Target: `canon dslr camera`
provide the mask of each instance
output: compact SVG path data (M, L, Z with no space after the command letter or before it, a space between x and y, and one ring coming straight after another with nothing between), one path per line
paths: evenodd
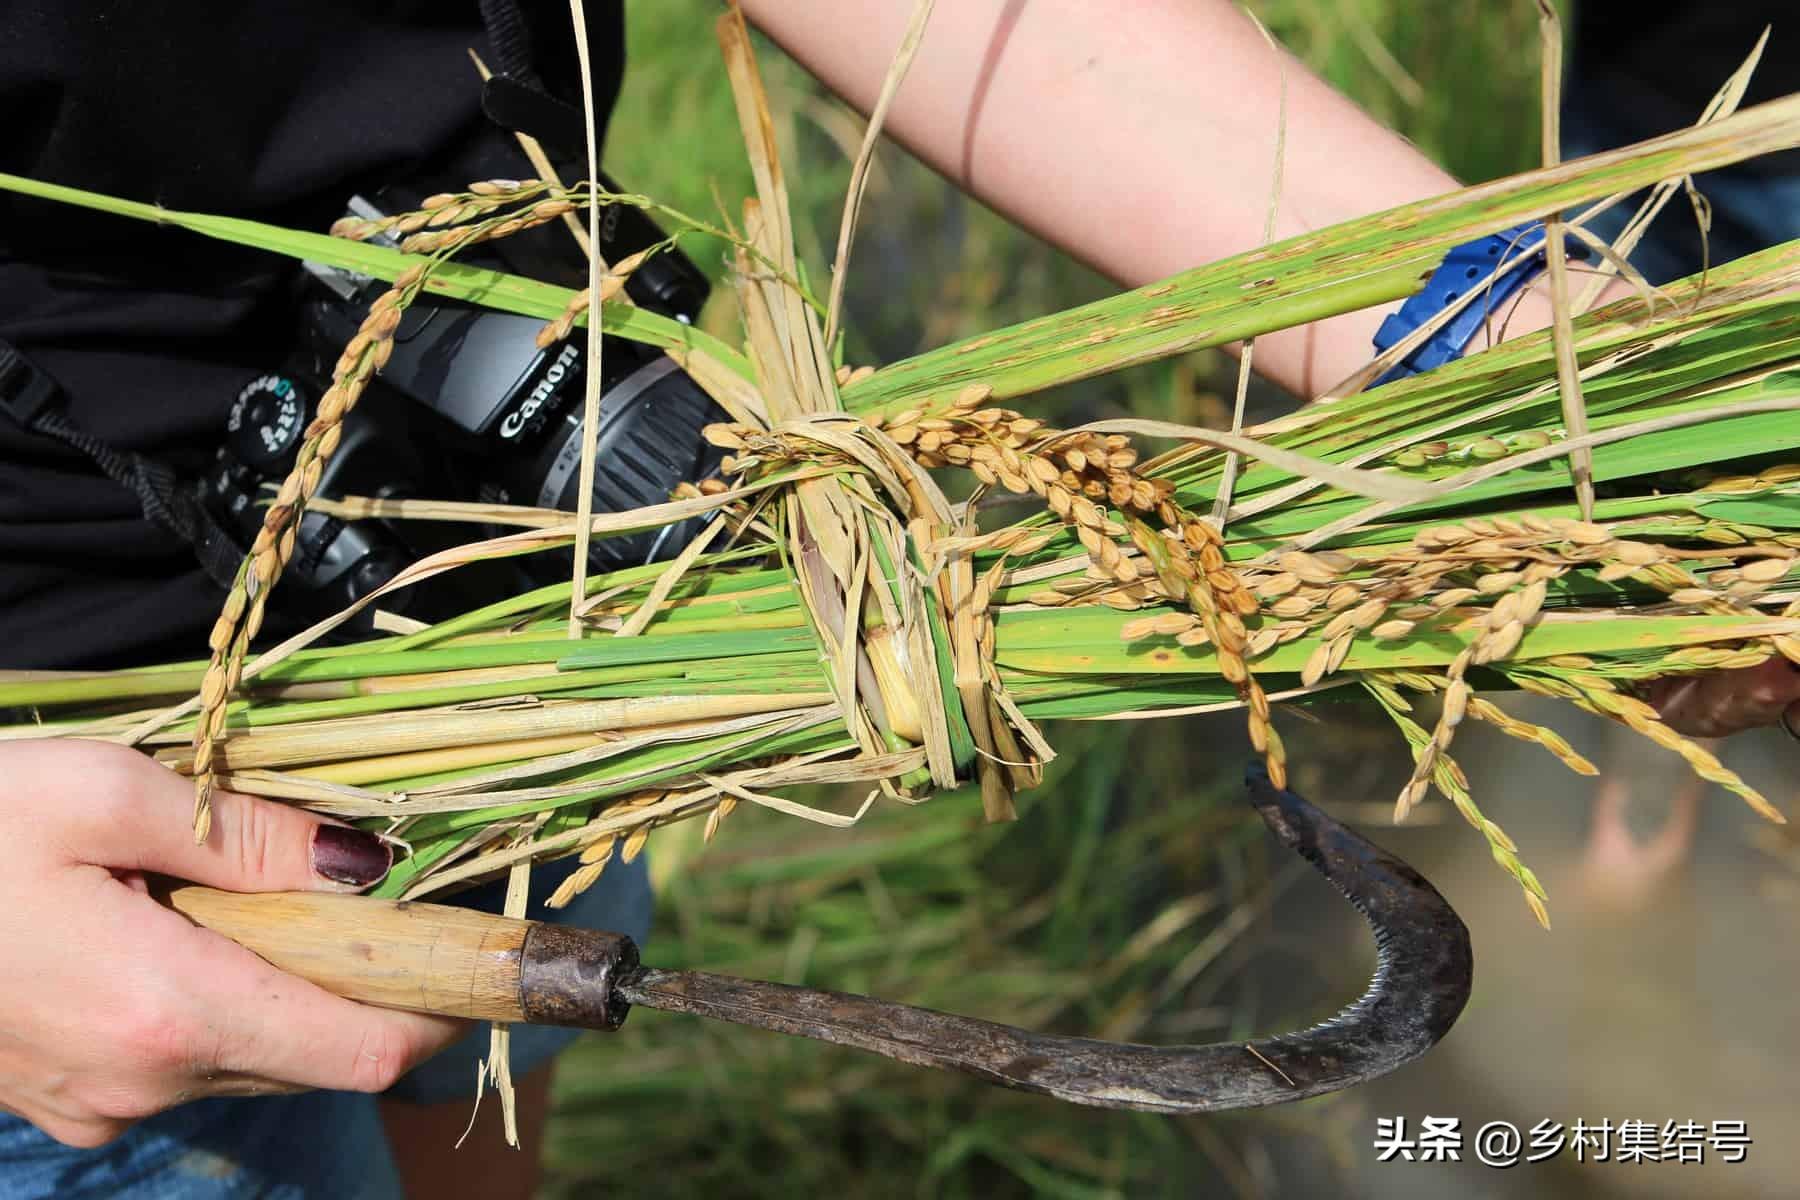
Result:
M474 500L568 510L577 509L587 363L584 330L542 349L536 344L542 320L425 298L405 311L390 359L343 422L341 442L322 473L318 494ZM245 384L229 411L225 441L200 485L203 504L247 547L260 527L269 490L286 477L337 357L386 283L310 262L300 335L288 359ZM665 502L676 485L714 474L720 454L701 437L701 428L726 416L679 366L660 350L622 338L608 338L602 358L601 402L592 508L600 514ZM284 573L278 607L305 620L327 615L366 595L424 553L470 538L469 531L415 520L341 520L310 511L302 518L294 557ZM693 321L708 293L705 277L671 245L647 258L625 289L639 306L683 322ZM590 543L590 565L598 572L670 557L696 532L692 522ZM664 240L661 232L640 210L614 205L603 214L601 253L608 262ZM568 555L538 554L517 560L540 581L567 576ZM365 218L382 215L376 206L358 198L350 211ZM395 594L389 608L404 612L408 589Z

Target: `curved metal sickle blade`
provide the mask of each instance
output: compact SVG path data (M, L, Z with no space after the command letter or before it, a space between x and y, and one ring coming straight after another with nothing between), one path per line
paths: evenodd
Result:
M1449 1030L1466 1004L1472 981L1472 955L1467 928L1441 895L1417 871L1319 811L1295 793L1275 788L1259 764L1246 777L1252 801L1276 837L1306 858L1360 910L1374 931L1379 961L1367 993L1331 1019L1307 1030L1237 1043L1160 1047L1044 1034L861 996L697 972L638 968L615 986L617 998L657 1009L686 1012L867 1050L916 1065L966 1072L1003 1086L1037 1092L1082 1105L1168 1113L1195 1113L1282 1103L1352 1086L1391 1071L1424 1053Z

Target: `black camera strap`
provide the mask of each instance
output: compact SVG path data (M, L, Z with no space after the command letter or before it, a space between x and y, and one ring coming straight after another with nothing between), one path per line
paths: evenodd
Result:
M480 8L494 61L481 95L484 115L499 128L536 139L563 178L587 178L586 131L578 67L569 48L569 10L560 0L481 0ZM599 254L610 263L654 244L660 252L633 273L625 288L639 305L685 320L696 319L711 287L705 276L643 211L628 205L613 205L601 224ZM596 48L610 47L618 56L611 73L599 66L592 85L599 89L604 78L615 82L623 68L623 12L618 3L590 3L588 19ZM602 169L595 180L601 188L614 193L623 191ZM602 104L601 134L614 97L596 92L596 103Z
M569 14L566 4L538 5L529 0L481 0L480 11L494 56L493 73L483 88L483 109L488 118L504 129L529 135L545 147L553 157L575 162L584 156L586 122L579 101L579 80L552 82L541 60L540 47L566 42ZM578 88L571 97L565 89L570 81Z
M106 476L133 492L147 520L187 541L209 578L228 590L236 576L243 554L194 493L167 464L137 453L121 451L78 426L63 410L62 393L55 381L10 343L0 340L0 406L23 430L61 442L90 458Z
M495 74L512 77L522 83L541 88L543 84L535 66L532 45L532 22L517 0L480 0L479 6L482 20L487 32L493 59L491 65ZM562 10L565 22L569 13L566 8Z

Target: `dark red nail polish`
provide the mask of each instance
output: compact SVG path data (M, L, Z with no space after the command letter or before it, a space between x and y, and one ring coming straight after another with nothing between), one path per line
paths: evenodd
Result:
M312 840L311 859L315 874L333 882L361 887L370 885L383 878L391 867L392 853L387 845L369 833L348 826L322 825L317 828Z

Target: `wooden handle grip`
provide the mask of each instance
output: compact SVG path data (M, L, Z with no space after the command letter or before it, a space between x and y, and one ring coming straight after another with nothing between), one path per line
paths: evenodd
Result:
M621 1024L630 1005L614 995L614 979L637 966L637 947L624 935L521 921L450 906L381 900L352 895L300 892L243 894L187 885L170 888L163 901L196 923L233 939L281 970L306 979L340 996L379 1006L491 1021L553 1024L611 1030Z
M375 900L360 896L304 892L244 894L183 885L168 892L165 902L195 922L233 939L285 972L300 976L340 996L380 1006L515 1023L523 1019L520 987L523 946L531 924L448 906Z

